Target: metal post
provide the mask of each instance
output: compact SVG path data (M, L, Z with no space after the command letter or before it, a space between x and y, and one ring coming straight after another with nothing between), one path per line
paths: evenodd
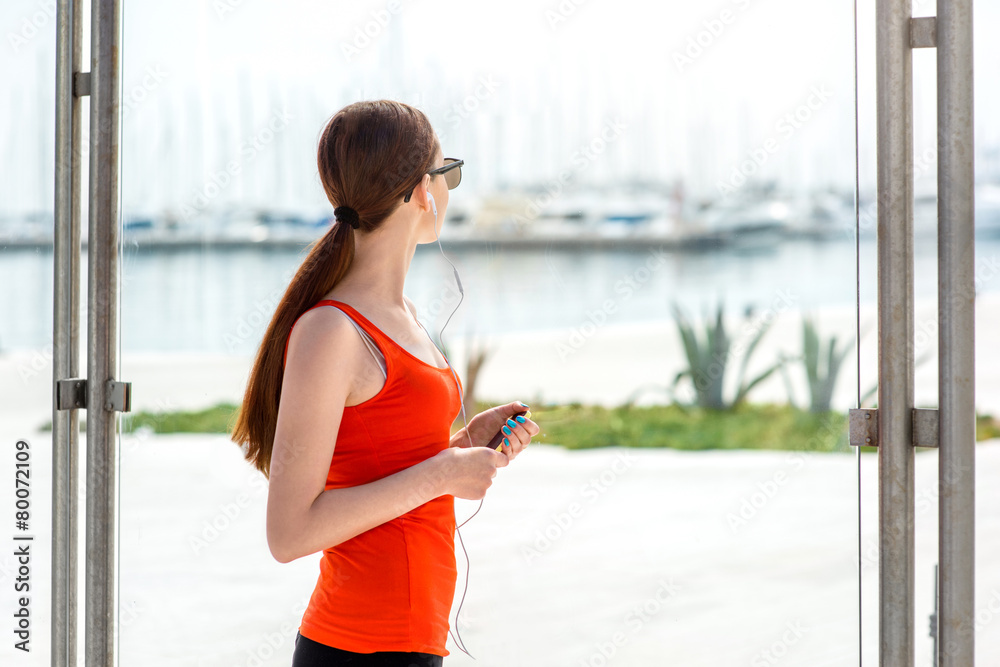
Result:
M972 0L937 0L938 227L939 387L939 518L940 608L937 656L940 667L974 665L974 510L975 398L974 375L974 193Z
M54 241L53 384L53 457L51 666L56 667L76 667L77 570L78 418L77 409L60 410L55 396L59 381L79 377L80 216L81 138L81 103L74 91L74 73L80 71L82 56L82 1L60 0L57 9L57 40Z
M880 666L885 667L912 667L914 658L914 453L912 443L912 410L914 402L913 325L913 259L912 208L913 193L912 140L912 55L909 42L910 0L876 0L877 111L878 133L878 279L879 385L878 396L879 516Z
M120 0L92 0L91 136L88 265L87 500L86 557L86 667L113 667L117 625L116 566L117 490L116 417L109 384L115 377L117 360L118 200L119 158Z
M938 621L940 604L939 597L939 565L935 563L934 574L934 605L932 614L930 616L930 635L933 641L933 667L939 667L938 653L939 637Z

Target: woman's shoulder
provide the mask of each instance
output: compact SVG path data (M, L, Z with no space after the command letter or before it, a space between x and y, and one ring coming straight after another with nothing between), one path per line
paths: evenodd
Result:
M289 336L289 356L295 351L302 354L313 362L323 362L343 364L346 358L360 358L364 348L358 336L357 332L348 315L337 307L314 307L302 314L296 322Z

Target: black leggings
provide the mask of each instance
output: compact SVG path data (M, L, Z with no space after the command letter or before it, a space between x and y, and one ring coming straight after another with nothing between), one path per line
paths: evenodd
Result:
M353 667L443 667L443 657L435 654L413 652L393 652L355 653L332 647L316 642L297 633L291 667L338 667L342 665L349 665Z

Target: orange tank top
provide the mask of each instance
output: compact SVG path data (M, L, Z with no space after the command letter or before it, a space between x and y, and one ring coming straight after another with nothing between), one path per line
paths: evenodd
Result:
M454 496L444 494L396 518L375 527L323 552L319 577L298 631L305 637L329 646L360 653L383 651L421 652L447 656L450 652L445 648L456 581ZM312 307L330 305L342 309L372 337L384 356L387 376L383 387L373 398L354 406L345 406L325 486L326 490L367 484L417 464L448 447L451 426L460 411L460 394L450 367L439 368L414 357L353 308L341 301L323 300Z

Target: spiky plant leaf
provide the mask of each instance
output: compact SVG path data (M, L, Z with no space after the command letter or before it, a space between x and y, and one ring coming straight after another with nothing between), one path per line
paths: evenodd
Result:
M749 383L745 387L741 387L733 401L734 406L739 404L745 399L747 394L758 384L766 379L775 371L783 365L783 361L780 360L761 373Z
M757 346L770 327L771 322L763 322L758 330L755 334L742 358L737 382L738 392L744 385L744 380L747 367L750 359Z

